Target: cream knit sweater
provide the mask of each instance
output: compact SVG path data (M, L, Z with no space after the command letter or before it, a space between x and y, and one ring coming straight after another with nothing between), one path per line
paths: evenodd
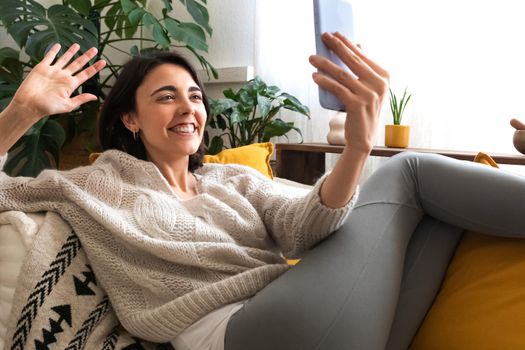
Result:
M36 178L12 178L0 173L0 211L19 210L28 212L57 211L73 228L80 239L99 281L107 292L113 307L123 326L131 333L146 340L164 342L172 340L186 327L218 307L252 296L288 269L282 254L288 257L297 257L338 228L346 218L356 198L344 208L330 209L321 204L318 193L322 178L316 185L311 193L304 197L286 197L274 183L250 168L236 165L207 164L196 172L198 195L188 200L179 200L155 165L149 162L139 160L123 152L112 150L102 154L93 165L68 171L45 170Z

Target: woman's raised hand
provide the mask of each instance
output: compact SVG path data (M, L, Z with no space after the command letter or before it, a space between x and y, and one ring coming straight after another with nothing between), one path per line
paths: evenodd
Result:
M331 34L324 33L322 39L326 46L331 50L348 66L355 76L323 57L315 55L310 57L311 64L325 74L314 73L313 78L316 84L335 95L346 107L345 139L348 146L369 152L373 147L380 109L388 91L389 79L389 73L363 54L361 50L340 33Z
M389 77L388 72L363 54L360 49L339 33L333 34L324 33L322 38L327 47L331 50L348 66L355 76L323 57L319 56L310 56L310 63L325 74L314 73L313 79L320 87L334 94L345 106L347 115L345 123L345 134L346 146L334 167L323 183L320 192L321 202L329 207L338 208L348 203L355 193L365 163L373 147L376 131L379 121L379 113L385 97L388 91Z
M105 65L105 61L101 60L83 69L83 68L97 53L96 48L92 48L71 62L72 57L77 53L80 48L78 44L74 44L60 57L53 63L60 49L60 44L55 44L48 52L40 63L35 66L20 85L12 100L12 107L18 110L19 114L24 113L36 122L44 116L69 112L75 109L84 103L98 99L94 94L83 93L73 97L70 96L80 85L100 71Z
M105 66L105 62L101 60L87 67L83 68L98 52L93 47L71 62L72 58L79 49L79 44L74 44L53 64L61 45L55 44L49 51L41 62L34 67L21 84L10 103L0 114L0 156L5 154L32 125L47 115L70 112L82 104L98 98L92 94L84 93L71 97L72 93L83 83L97 73Z

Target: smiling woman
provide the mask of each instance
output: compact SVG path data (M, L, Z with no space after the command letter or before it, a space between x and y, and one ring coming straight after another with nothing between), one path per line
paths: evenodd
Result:
M203 86L196 72L185 58L175 53L160 53L152 57L142 56L128 62L113 89L107 97L100 114L99 132L103 149L115 148L124 150L140 159L146 160L150 156L165 162L175 154L181 155L180 151L189 152L185 155L191 154L186 168L193 171L201 165L204 151L201 141L209 108ZM172 150L172 146L166 147L166 143L171 134L181 141L176 143L177 147L186 147L167 156L166 151ZM146 153L146 145L152 145L151 152L156 149L158 153L150 154ZM173 118L174 112L180 112L181 117ZM181 131L193 129L191 133Z
M388 92L389 73L341 34L323 33L322 40L360 79L337 80L343 70L319 55L310 56L309 63L326 74L311 77L321 87L335 94L344 104L348 114L345 123L345 147L332 171L322 176L307 193L288 193L254 169L234 164L202 164L202 133L208 111L206 96L193 68L177 54L163 53L134 57L123 69L101 112L101 134L106 151L91 165L66 171L43 171L37 178L10 177L0 171L0 211L56 212L68 225L58 233L52 224L47 227L59 236L56 247L70 247L70 239L80 243L104 293L106 309L110 302L116 318L129 334L152 342L173 342L178 350L298 349L384 349L395 315L402 278L407 245L425 214L456 227L522 238L523 216L514 208L525 196L525 179L480 166L433 155L406 154L395 157L364 184L358 201L358 180L371 150L381 105ZM80 47L73 45L58 59L59 45L55 45L28 75L5 110L0 113L0 169L6 160L5 152L36 122L52 111L64 112L96 98L90 94L70 95L78 86L105 67L102 60L84 68L97 52L93 48L73 59ZM41 341L14 326L10 340L20 348ZM72 322L82 328L52 339L62 349L86 329L82 319ZM113 339L114 323L101 321L95 342ZM40 306L41 322L32 328L47 330L50 310ZM38 244L33 248L49 257L62 256L62 252L50 251L47 244ZM13 309L28 310L21 304L34 305L32 291ZM285 258L302 258L291 270ZM429 287L420 298L427 301L435 290ZM413 321L402 339L411 339L410 330L418 327ZM21 315L23 328L27 324L25 315ZM102 343L85 348L102 348Z
M0 210L57 211L71 226L82 243L121 323L130 333L150 341L163 342L190 338L195 328L205 333L205 337L184 347L177 343L177 349L202 349L202 339L215 349L223 349L225 329L229 317L251 297L289 269L285 257L298 257L342 226L356 200L357 182L363 165L369 154L378 112L375 107L358 109L358 105L379 106L387 91L388 73L365 55L342 35L325 34L322 40L361 75L359 81L337 83L332 76L313 76L314 81L335 93L353 113L351 138L334 170L319 180L312 190L304 194L283 193L282 188L253 169L238 165L202 164L203 132L209 110L205 93L194 69L185 59L176 53L156 52L134 57L123 68L100 113L100 135L105 152L91 165L66 171L47 171L35 178L11 178L0 172ZM0 113L0 149L0 168L6 158L4 154L32 125L50 112L61 114L97 97L87 93L71 96L72 91L103 68L104 62L100 61L83 68L97 53L92 48L74 60L80 46L74 45L58 58L60 46L56 44L28 75L5 110ZM310 57L310 63L321 70L331 63L323 57Z

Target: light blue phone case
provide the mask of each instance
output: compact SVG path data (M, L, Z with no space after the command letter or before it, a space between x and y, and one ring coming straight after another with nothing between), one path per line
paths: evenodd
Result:
M313 0L314 6L315 37L316 43L316 50L317 54L326 57L349 72L350 71L346 65L332 52L323 44L321 37L322 33L327 32L332 33L337 31L343 34L350 40L354 41L353 20L353 14L352 7L349 1L345 0ZM322 89L319 89L319 100L322 107L330 110L345 111L345 106L334 95Z

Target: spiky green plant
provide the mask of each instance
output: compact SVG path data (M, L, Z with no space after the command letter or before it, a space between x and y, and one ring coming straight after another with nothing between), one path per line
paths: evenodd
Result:
M406 87L400 101L390 88L389 90L390 94L390 106L393 117L393 121L394 125L401 125L402 116L409 101L411 97L411 93L407 95L407 89Z

